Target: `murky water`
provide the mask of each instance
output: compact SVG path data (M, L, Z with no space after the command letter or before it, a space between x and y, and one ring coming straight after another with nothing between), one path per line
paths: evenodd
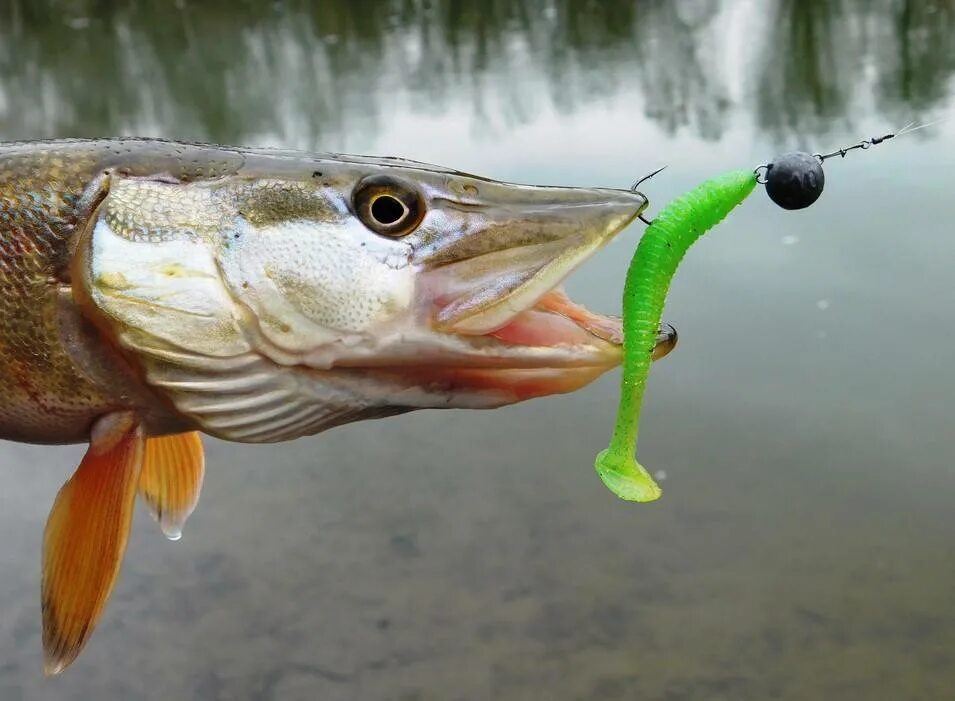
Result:
M681 346L652 375L641 449L642 461L666 473L664 499L646 506L617 503L592 473L592 459L611 432L617 380L613 375L578 393L493 412L429 412L352 426L282 446L252 447L208 441L209 474L202 504L179 543L169 544L140 512L118 589L88 650L62 678L40 678L39 551L46 510L83 450L3 444L0 508L0 699L403 699L927 700L955 698L955 384L953 188L955 120L829 165L825 196L808 212L784 213L759 194L691 253L677 279L666 315L681 331ZM787 145L826 149L955 110L955 3L951 0L549 1L229 2L127 4L78 0L25 2L0 6L0 139L133 134L407 156L519 182L621 186L665 162L671 167L647 188L658 204L720 170L763 162ZM636 226L570 280L570 293L595 308L615 309Z

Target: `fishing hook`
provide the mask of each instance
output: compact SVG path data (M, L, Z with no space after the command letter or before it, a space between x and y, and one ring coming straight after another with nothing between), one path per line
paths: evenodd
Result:
M650 179L664 170L669 165L664 165L639 179L631 186L630 191L637 194L641 194L638 190L639 186L644 182ZM642 211L638 216L641 221L648 225L652 224L652 220L648 220L644 215ZM649 200L644 194L644 198L649 202Z

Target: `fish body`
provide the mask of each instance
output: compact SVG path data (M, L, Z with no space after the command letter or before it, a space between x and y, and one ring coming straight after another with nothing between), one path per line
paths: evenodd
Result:
M489 408L580 388L621 361L620 321L591 313L555 289L562 279L634 219L647 206L644 196L626 190L516 186L408 160L235 148L144 139L107 139L12 143L0 147L0 438L41 443L89 442L88 452L52 508L44 542L43 609L47 672L58 673L80 653L105 603L122 561L135 495L140 493L168 536L175 538L197 502L205 466L198 432L240 442L282 442L348 422L426 408ZM673 336L663 335L657 356L672 347Z

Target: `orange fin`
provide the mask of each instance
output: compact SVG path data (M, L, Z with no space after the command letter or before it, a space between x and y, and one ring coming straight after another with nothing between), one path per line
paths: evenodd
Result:
M177 540L181 537L182 527L197 505L204 476L204 454L199 431L147 438L143 467L139 480L139 492L168 539Z
M44 536L42 590L43 640L46 674L53 675L63 671L78 655L90 636L116 581L127 543L135 500L136 488L143 459L144 433L135 416L128 412L118 412L99 419L92 429L89 448L76 471L59 492L48 519Z

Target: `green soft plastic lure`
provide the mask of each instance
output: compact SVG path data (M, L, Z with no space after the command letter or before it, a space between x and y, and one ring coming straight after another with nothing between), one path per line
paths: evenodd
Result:
M624 356L622 385L617 420L609 447L598 454L595 461L596 471L608 488L622 499L643 502L658 499L662 491L646 469L635 460L635 453L643 395L652 360L652 354L669 287L677 268L690 246L703 234L721 221L754 190L758 178L752 169L729 172L705 182L667 205L657 216L641 238L628 270L623 297Z
M765 185L769 198L783 209L796 210L811 206L821 196L825 181L823 166L825 161L858 149L864 150L907 133L928 127L939 122L917 125L913 122L900 130L821 154L798 152L783 154L753 170L732 171L707 181L667 205L647 229L639 244L628 269L623 298L624 353L622 386L617 420L609 447L597 455L594 466L606 486L620 498L631 501L651 501L660 497L661 489L635 457L643 395L652 360L652 354L669 286L679 264L692 244L703 234L721 221L754 190L757 183Z

